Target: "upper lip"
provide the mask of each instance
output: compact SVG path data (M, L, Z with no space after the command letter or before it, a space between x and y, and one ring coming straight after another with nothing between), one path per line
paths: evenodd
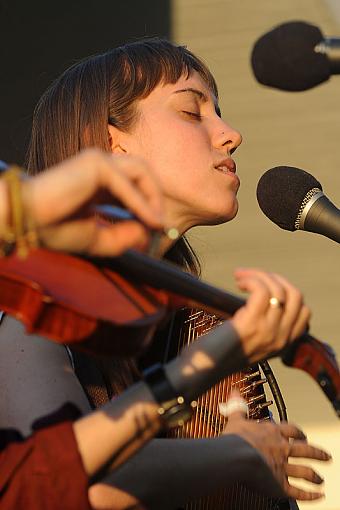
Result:
M215 169L226 167L230 172L235 173L236 173L236 164L232 158L228 157L215 164L214 167Z

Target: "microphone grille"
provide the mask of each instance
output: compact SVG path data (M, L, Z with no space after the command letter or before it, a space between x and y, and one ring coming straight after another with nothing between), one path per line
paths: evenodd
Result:
M301 217L306 206L313 196L314 196L322 191L320 188L313 188L309 191L308 191L301 204L297 218L296 218L294 226L295 226L295 230L299 230L300 228Z
M258 183L256 192L259 205L262 211L267 217L281 228L286 230L293 231L298 229L301 216L305 206L312 196L322 190L321 184L312 175L305 171L294 167L282 166L278 166L268 170L263 174Z
M330 75L330 65L326 55L314 51L315 46L323 40L323 35L318 27L301 21L293 21L279 25L270 31L262 35L254 44L251 56L251 63L254 75L257 81L264 85L287 91L302 91L312 88L329 79Z

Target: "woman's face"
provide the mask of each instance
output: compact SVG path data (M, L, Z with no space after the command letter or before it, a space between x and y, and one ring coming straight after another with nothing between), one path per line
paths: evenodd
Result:
M221 223L231 219L237 214L238 204L236 197L240 182L236 173L236 165L230 156L242 141L241 135L220 118L216 99L196 71L189 78L183 77L174 84L158 85L147 98L139 101L137 106L139 114L138 119L133 129L127 136L128 152L142 157L150 163L160 181L166 200L165 207L167 224L179 228L182 233L192 226Z

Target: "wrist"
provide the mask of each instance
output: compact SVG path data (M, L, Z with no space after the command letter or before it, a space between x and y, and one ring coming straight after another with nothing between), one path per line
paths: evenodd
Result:
M160 363L148 368L143 374L144 380L153 395L154 398L159 405L158 412L165 428L171 428L184 425L183 424L191 418L194 409L197 405L197 401L186 401L183 395L179 394L174 388L170 380L164 367Z
M248 361L244 355L242 347L237 333L229 321L225 321L222 325L218 326L208 334L201 337L184 349L179 356L168 363L165 367L168 376L173 386L177 392L184 395L187 400L195 399L215 384L225 377L249 365Z

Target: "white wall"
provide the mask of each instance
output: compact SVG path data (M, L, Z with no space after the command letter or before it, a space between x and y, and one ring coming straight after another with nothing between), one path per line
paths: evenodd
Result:
M233 290L232 269L237 266L258 266L282 273L303 289L306 300L313 308L312 332L332 344L340 358L340 247L333 242L319 236L301 232L291 233L281 230L264 217L257 206L255 195L257 181L264 171L280 164L291 165L307 170L319 179L329 197L340 206L340 76L312 90L301 93L287 93L262 87L255 82L249 64L250 50L256 38L278 23L299 19L319 25L326 35L340 34L334 11L322 0L173 0L173 36L175 41L185 44L209 64L219 84L223 117L244 134L244 143L235 155L242 184L239 196L241 205L238 217L230 225L196 229L190 237L204 260L204 277L214 284ZM300 504L301 508L340 509L338 485L340 478L340 423L316 385L305 373L283 367L278 360L273 365L287 403L290 419L300 424L316 442L329 448L336 459L333 466L325 470L320 467L320 473L327 473L326 500L317 504ZM340 0L333 2L340 11Z

